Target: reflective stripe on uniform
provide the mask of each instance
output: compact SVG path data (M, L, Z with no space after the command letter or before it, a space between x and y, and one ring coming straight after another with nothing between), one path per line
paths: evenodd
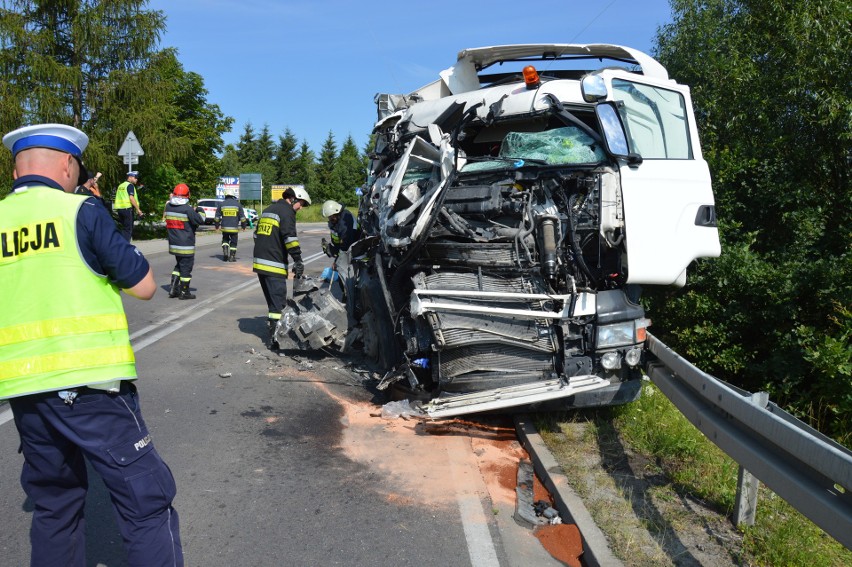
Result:
M132 348L129 344L125 346L107 347L31 356L0 362L0 382L24 377L32 378L45 374L86 369L93 370L97 367L131 363L135 361Z
M31 340L38 340L57 336L76 335L87 333L116 331L121 330L126 330L126 318L124 314L105 314L86 317L63 318L25 323L0 329L0 347Z
M176 255L193 255L195 252L195 246L185 246L169 245L169 253Z
M288 265L260 258L253 258L253 269L260 270L265 272L283 275L288 275Z

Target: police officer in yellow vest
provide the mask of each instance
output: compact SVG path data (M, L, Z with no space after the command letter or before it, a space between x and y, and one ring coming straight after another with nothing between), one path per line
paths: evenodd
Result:
M138 182L138 171L131 171L127 173L127 180L123 182L117 187L113 207L118 217L121 233L129 242L132 238L134 218L133 212L134 208L138 217L143 216L136 195L136 185Z
M0 202L0 279L4 288L0 298L0 399L8 399L19 435L25 462L21 476L22 487L33 504L31 537L33 566L86 565L84 507L88 483L86 460L101 477L110 493L130 565L184 565L177 514L171 504L177 489L171 472L156 450L141 414L137 390L135 360L119 289L136 299L149 300L157 288L148 261L120 235L109 212L92 197L72 193L86 175L80 157L89 140L82 131L62 124L44 124L20 128L3 136L3 144L12 151L15 162L13 192Z

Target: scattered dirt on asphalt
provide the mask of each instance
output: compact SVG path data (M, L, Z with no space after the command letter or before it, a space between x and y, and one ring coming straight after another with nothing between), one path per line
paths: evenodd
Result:
M203 266L200 268L213 271L220 271L235 272L247 275L253 275L252 267L251 264L246 264L242 263L239 261L234 263L228 262L229 263L222 262L221 265Z
M379 408L371 403L351 401L335 394L324 383L314 382L315 386L340 404L345 413L342 419L345 426L340 446L349 458L380 472L389 481L376 488L382 491L387 501L403 505L432 506L438 508L456 507L456 495L480 491L483 481L491 502L515 506L518 466L520 459L529 459L529 455L518 441L512 422L508 419L480 420L461 419L434 421L417 418L383 419ZM534 533L545 549L556 559L567 565L580 567L579 556L583 553L580 533L574 525L539 526ZM534 480L534 499L553 503L551 496L536 476ZM471 452L454 451L452 460L447 453L452 450L452 439L470 446ZM478 469L480 479L466 473ZM460 465L458 458L471 459Z
M583 552L582 542L579 530L575 524L559 524L555 525L540 526L535 531L535 535L546 549L550 552L553 557L572 567L581 567L580 557Z

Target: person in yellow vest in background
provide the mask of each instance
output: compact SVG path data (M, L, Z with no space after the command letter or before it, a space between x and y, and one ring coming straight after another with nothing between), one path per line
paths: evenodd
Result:
M163 566L183 565L178 516L172 505L176 492L174 476L156 450L142 416L135 382L137 373L120 291L141 300L151 299L156 289L153 273L145 257L119 233L109 212L91 196L73 194L76 187L87 180L81 157L89 139L81 130L60 124L43 124L16 129L3 137L3 144L14 154L13 191L0 202L0 279L0 399L9 399L25 463L19 480L33 505L31 533L31 566L87 566L84 510L88 485L87 462L101 477L110 495L130 565Z
M139 206L136 194L136 186L138 182L138 171L129 171L127 174L127 180L119 185L116 190L113 207L118 217L121 235L125 237L128 242L132 240L132 236L134 221L134 209L137 216L142 217L143 214Z

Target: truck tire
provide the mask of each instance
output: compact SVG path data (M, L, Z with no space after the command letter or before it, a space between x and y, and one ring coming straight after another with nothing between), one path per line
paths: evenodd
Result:
M383 370L389 370L399 363L402 353L398 340L394 332L393 322L384 298L379 279L362 269L359 273L359 280L358 285L360 309L362 313L361 322L364 347L364 352L367 358L376 364Z

